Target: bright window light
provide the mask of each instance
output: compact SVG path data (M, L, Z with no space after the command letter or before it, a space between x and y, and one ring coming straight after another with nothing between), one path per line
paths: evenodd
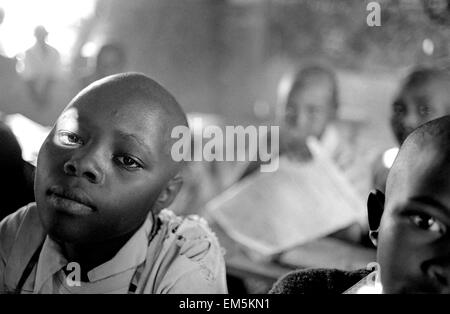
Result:
M76 35L81 21L93 14L95 8L96 0L0 0L0 7L4 9L5 13L4 23L0 25L0 42L3 48L5 55L12 57L26 50L34 44L34 28L39 25L43 25L49 33L48 39L48 43L57 49L60 53L64 62L70 55L71 49L76 39Z

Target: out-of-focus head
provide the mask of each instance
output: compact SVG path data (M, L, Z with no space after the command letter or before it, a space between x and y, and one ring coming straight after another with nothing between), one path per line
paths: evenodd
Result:
M0 26L3 22L5 14L4 10L0 7Z
M414 129L429 121L450 113L450 74L447 70L436 68L419 68L412 71L406 78L402 86L396 99L392 105L391 125L395 136L400 145Z
M386 198L380 196L380 192L369 196L368 206L370 227L372 231L372 237L378 248L377 259L381 267L381 278L385 293L450 293L450 115L426 123L411 133L404 142L396 159L389 173L386 190Z
M79 243L101 242L133 232L142 224L150 211L155 213L170 205L181 187L181 179L179 175L182 164L171 159L171 149L174 141L171 137L171 132L174 127L180 125L187 126L185 114L173 96L158 83L142 74L136 73L126 73L107 77L93 83L80 92L62 113L40 150L38 158L35 186L36 201L41 221L51 236L60 241Z
M45 43L46 40L48 35L48 32L44 26L40 25L36 27L34 31L34 35L38 43Z
M338 107L338 89L336 76L332 70L319 65L310 65L297 71L289 88L281 92L279 96L280 116L280 123L292 131L299 134L299 137L304 138L311 136L318 138L321 137L329 123L336 118Z
M110 43L103 45L98 53L96 60L96 71L98 78L100 78L111 75L123 72L126 62L126 55L124 49L121 45L114 43Z

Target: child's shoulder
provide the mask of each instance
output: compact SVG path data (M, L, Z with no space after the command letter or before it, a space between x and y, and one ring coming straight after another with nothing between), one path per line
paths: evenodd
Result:
M31 203L26 205L14 212L4 218L0 223L0 233L1 237L0 238L4 238L6 236L10 237L17 233L21 226L24 221L29 219L24 219L28 216L32 216L37 215L36 210L36 203Z
M205 219L195 215L180 217L168 210L162 210L158 216L160 225L156 237L149 247L148 266L143 277L152 279L149 286L151 293L193 293L197 292L206 293L226 293L225 266L223 257L224 253L215 235L209 227Z
M211 231L206 220L203 218L197 215L177 216L172 210L164 209L159 213L158 217L163 224L167 224L174 228L171 230L178 230L181 226L183 230L187 229L191 229L202 230L205 232L209 232Z
M182 253L187 253L182 249L186 247L204 246L205 250L210 248L211 245L218 246L218 240L208 225L207 221L202 217L195 215L191 215L184 217L177 216L171 210L164 210L159 214L159 218L162 224L166 226L166 232L173 235L176 245L180 247ZM209 244L206 247L204 244L205 242Z
M12 213L3 219L0 223L0 249L2 256L8 255L8 253L12 247L22 230L26 230L27 233L35 234L32 229L40 226L39 218L36 207L36 203L33 202L23 207Z

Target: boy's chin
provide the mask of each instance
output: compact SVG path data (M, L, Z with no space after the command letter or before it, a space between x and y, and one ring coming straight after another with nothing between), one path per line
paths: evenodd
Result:
M48 218L44 223L44 227L47 233L51 238L57 242L62 243L71 243L75 244L90 243L95 239L100 240L101 236L101 232L91 232L92 229L82 221L78 221L64 217L55 216L53 217L45 217Z
M50 237L57 242L62 243L81 244L85 243L89 243L93 239L93 235L85 234L85 232L81 232L78 230L73 230L73 228L66 228L59 225L55 225L48 228L47 232Z

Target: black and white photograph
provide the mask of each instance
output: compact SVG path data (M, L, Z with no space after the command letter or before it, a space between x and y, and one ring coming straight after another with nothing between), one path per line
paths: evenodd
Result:
M229 310L274 312L291 295L390 294L450 294L450 0L0 0L0 294L175 294L167 306L183 311L217 312Z

